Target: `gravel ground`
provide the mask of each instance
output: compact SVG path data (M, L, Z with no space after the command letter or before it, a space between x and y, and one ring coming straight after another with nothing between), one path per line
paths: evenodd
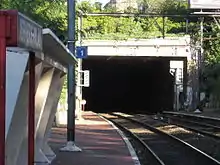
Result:
M215 139L210 137L204 136L198 133L190 131L181 127L163 122L158 120L152 119L156 116L149 116L139 115L135 116L131 115L132 116L128 115L126 116L132 118L137 119L138 117L138 121L144 122L159 129L180 139L188 143L202 151L216 159L220 161L220 139L218 140ZM140 162L145 165L146 164L148 164L148 159L143 151L143 147L134 140L132 142L132 138L130 138L130 140L137 153L138 157L140 158ZM142 129L140 128L128 128L135 132L140 134L144 133ZM149 138L154 136L150 132L144 132L149 134ZM118 120L116 116L114 120Z
M150 116L142 117L138 116L139 121L141 120L165 132L175 136L180 139L183 140L197 148L211 156L220 161L220 139L218 140L208 137L202 135L198 133L193 132L177 126L166 123L161 122L157 120L152 119L152 116Z

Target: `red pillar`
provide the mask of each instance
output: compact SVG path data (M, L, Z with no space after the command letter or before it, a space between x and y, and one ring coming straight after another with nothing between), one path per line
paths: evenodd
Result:
M29 55L29 100L28 117L28 165L34 165L35 155L35 151L34 153L35 147L35 54L34 52L30 52Z
M17 21L18 17L18 15L17 11L2 11L4 12L0 12L0 165L5 165L5 124L6 102L6 46L7 44L11 46L18 46L18 26L19 26ZM34 161L35 133L35 53L31 52L30 51L29 64L29 95L28 118L28 165L34 165Z
M6 62L6 25L5 26L6 19L4 16L0 16L0 25L1 23L0 30L0 165L5 165L5 118L6 100Z

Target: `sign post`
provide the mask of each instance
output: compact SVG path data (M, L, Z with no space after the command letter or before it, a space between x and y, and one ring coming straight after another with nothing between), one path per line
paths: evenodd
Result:
M66 146L60 149L61 151L74 152L80 152L81 150L80 148L75 145L75 115L76 101L75 92L76 94L75 77L75 63L73 64L69 64L68 67L68 77L67 81L68 87L67 93L68 91L68 106L67 125L67 142ZM76 1L74 0L69 0L67 1L68 19L68 47L71 53L75 56L75 23L76 7L75 5Z
M90 85L90 71L88 70L83 70L85 71L81 71L84 73L83 84L82 86L87 87L91 86Z
M5 165L5 126L6 96L5 98L6 92L6 46L11 46L23 48L30 51L29 64L29 96L28 117L28 165L33 165L34 163L35 126L35 55L34 51L42 51L43 48L42 43L42 29L39 25L22 14L15 10L0 10L0 25L1 23L0 30L0 164Z
M83 72L81 71L82 69L82 59L84 59L88 57L88 47L86 46L81 46L82 41L81 38L81 34L80 32L79 38L80 42L80 46L76 47L76 58L78 58L78 81L77 79L78 83L77 82L78 86L78 91L79 101L80 99L79 103L78 112L79 113L78 118L81 119L82 119L82 113L83 105L81 104L82 96L82 88L83 86L81 85L82 77ZM82 18L79 19L80 23L80 24L82 24ZM79 31L81 32L81 27L82 25L80 25Z
M88 57L88 47L86 46L80 46L76 47L76 58L83 59L84 59Z

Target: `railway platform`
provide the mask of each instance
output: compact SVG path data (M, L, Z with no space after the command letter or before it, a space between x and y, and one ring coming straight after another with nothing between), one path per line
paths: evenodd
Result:
M118 132L119 130L101 118L96 114L92 112L83 112L83 120L76 120L76 145L82 149L82 152L60 152L59 149L66 145L66 128L57 127L52 128L51 136L49 139L49 143L51 147L57 155L51 165L131 165L138 164L138 160L132 146L126 138Z
M183 115L187 114L186 115L194 116L210 118L215 118L220 120L220 109L218 110L211 110L205 109L204 111L200 113L196 113L193 111L188 111L190 112L186 111L176 111L178 112L173 111L170 113L182 113ZM163 111L166 112L168 111Z
M213 117L216 118L220 118L220 110L209 110L205 109L202 113L199 113L197 114L193 112L189 112L187 113L201 116Z

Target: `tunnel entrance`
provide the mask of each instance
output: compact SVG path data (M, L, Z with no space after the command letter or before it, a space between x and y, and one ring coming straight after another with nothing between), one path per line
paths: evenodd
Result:
M91 57L83 61L83 70L90 70L91 77L90 82L90 88L83 88L83 98L87 100L86 110L89 110L97 112L109 112L116 111L133 113L140 112L152 113L164 110L170 110L173 108L174 78L169 72L170 68L170 63L168 58L163 58L131 57Z

